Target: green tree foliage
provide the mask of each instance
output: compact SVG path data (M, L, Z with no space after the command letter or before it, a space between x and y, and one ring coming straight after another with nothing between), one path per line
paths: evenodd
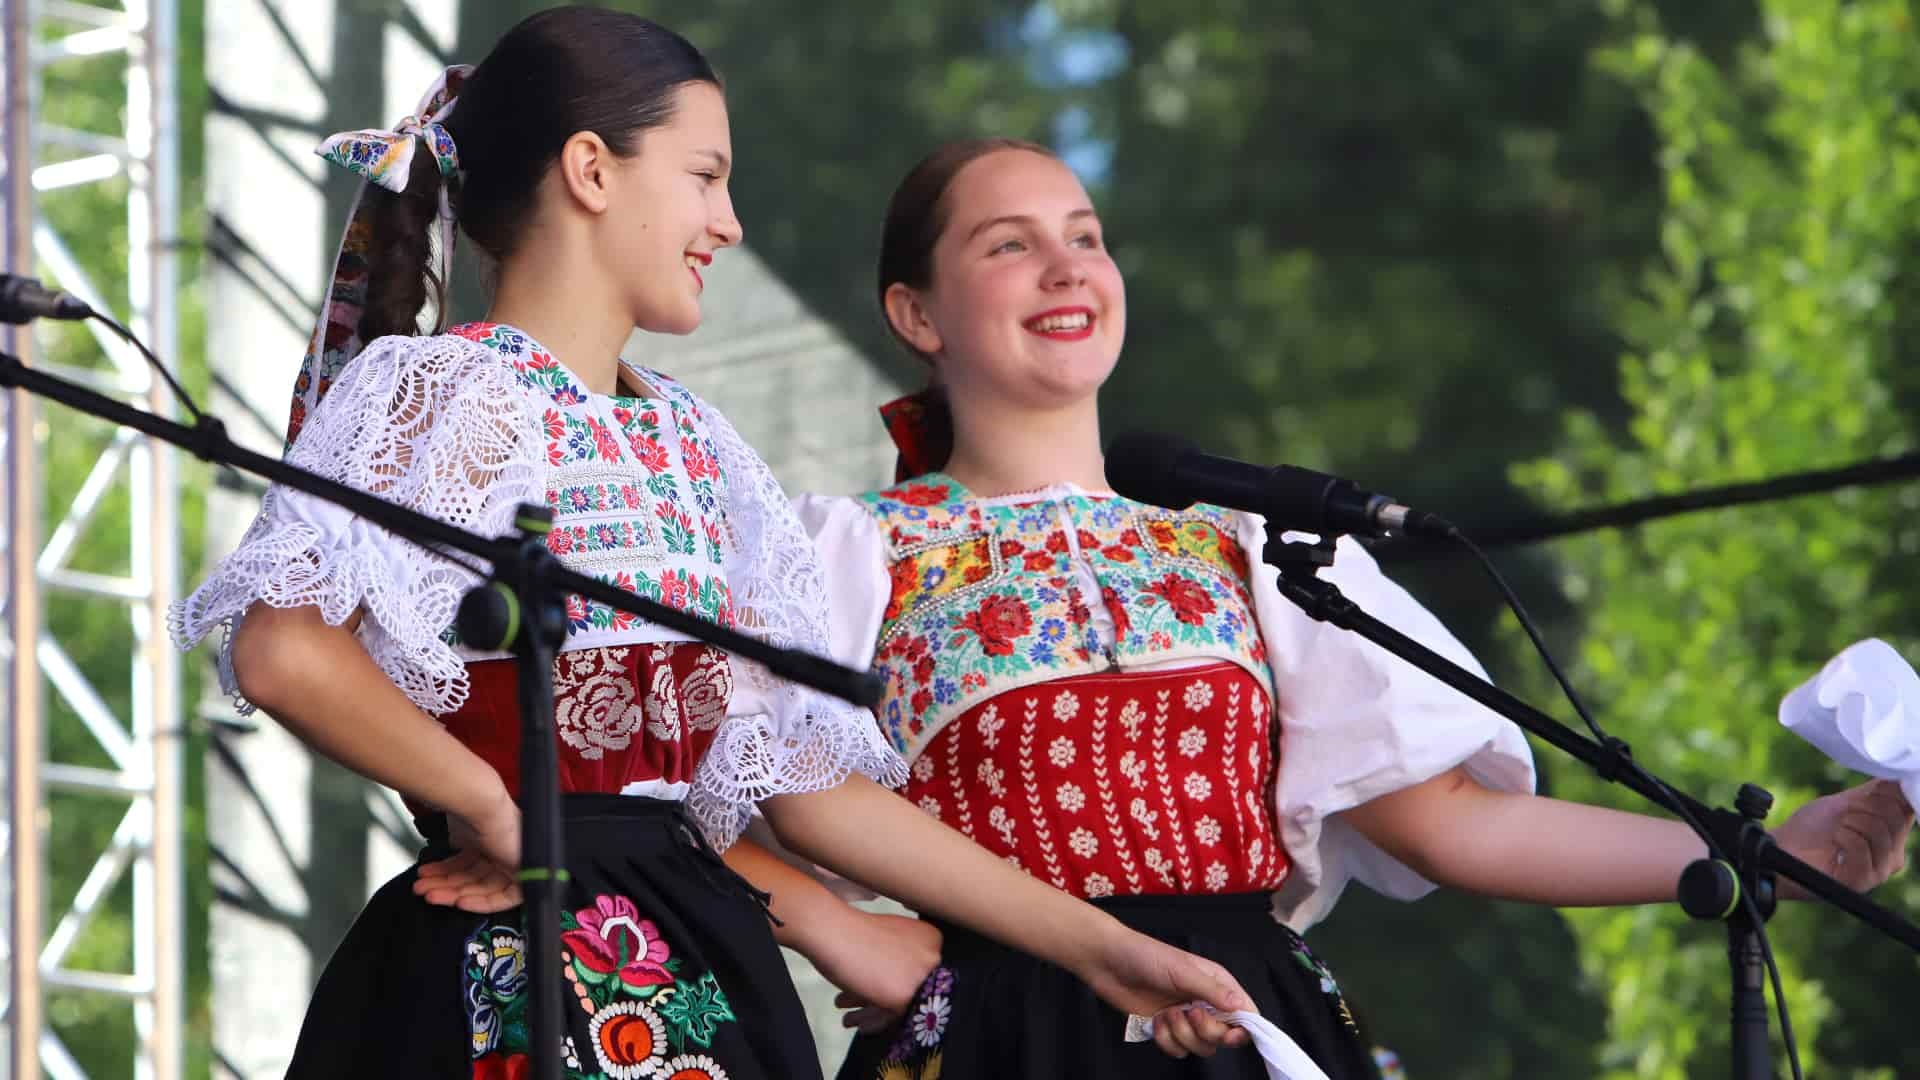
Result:
M1659 129L1666 204L1659 234L1663 256L1620 319L1631 348L1618 370L1631 421L1613 434L1588 415L1573 419L1557 452L1516 472L1529 490L1556 505L1574 505L1760 477L1911 449L1912 339L1920 318L1912 256L1920 239L1920 57L1912 5L1901 0L1764 0L1764 37L1719 62L1674 37L1643 4L1616 4L1631 36L1606 62L1641 94ZM1742 779L1768 783L1786 808L1851 781L1774 720L1777 699L1850 641L1877 634L1912 652L1916 625L1906 560L1917 547L1913 489L1893 488L1810 498L1677 520L1564 545L1562 585L1584 614L1576 679L1641 759L1683 788L1724 804ZM1727 980L1722 933L1667 908L1573 913L1584 967L1609 993L1606 1075L1672 1078L1725 1073ZM1773 919L1772 934L1808 1075L1893 1077L1920 1073L1920 1048L1887 1002L1910 1001L1920 988L1911 956L1825 907L1793 905ZM1632 807L1633 798L1567 772L1563 792ZM1920 887L1904 878L1878 897L1904 912L1920 911Z

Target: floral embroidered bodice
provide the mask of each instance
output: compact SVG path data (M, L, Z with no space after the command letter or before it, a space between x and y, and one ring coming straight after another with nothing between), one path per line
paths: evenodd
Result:
M1266 688L1273 686L1267 658L1254 623L1248 564L1228 512L1205 506L1174 512L1113 496L1067 493L1032 499L979 499L938 472L860 497L885 541L891 589L873 666L887 678L888 691L880 719L883 732L910 763L952 718L1006 691L1058 678L1177 660L1218 659L1238 664Z
M523 332L502 323L469 323L449 329L449 333L490 347L510 362L524 389L535 397L548 471L545 496L555 520L546 545L565 566L618 587L728 626L733 622L731 594L723 567L728 539L723 500L726 480L699 401L678 382L651 370L632 368L660 397L643 397L586 393L570 372ZM567 597L568 649L679 638L625 612L576 595Z

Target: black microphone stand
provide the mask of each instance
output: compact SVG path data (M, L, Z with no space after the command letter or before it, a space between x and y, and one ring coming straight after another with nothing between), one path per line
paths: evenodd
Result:
M1761 924L1774 908L1776 876L1785 878L1916 952L1920 952L1920 928L1780 849L1760 823L1771 806L1772 796L1753 784L1742 785L1734 810L1711 808L1665 784L1634 762L1626 744L1618 739L1592 741L1366 613L1317 572L1334 562L1334 538L1329 535L1316 544L1288 540L1274 527L1262 557L1279 571L1279 592L1313 619L1350 630L1443 682L1594 769L1605 780L1628 787L1656 805L1699 824L1706 831L1712 855L1686 866L1676 891L1683 908L1696 918L1726 922L1733 992L1731 1007L1733 1074L1736 1080L1769 1080L1775 1075L1771 1065L1760 936Z
M765 666L776 675L864 706L879 701L883 685L872 672L854 670L805 652L782 648L563 568L543 543L553 517L545 506L522 504L516 511L514 536L486 538L234 444L219 419L203 415L190 428L29 367L15 357L0 351L0 386L20 389L186 449L205 461L230 466L333 503L434 553L461 552L489 562L493 580L475 587L462 599L457 626L465 644L513 650L517 658L521 729L522 889L527 925L530 1049L535 1078L557 1080L562 1062L558 914L564 871L556 756L551 730L553 662L567 630L563 599L569 593L591 598Z

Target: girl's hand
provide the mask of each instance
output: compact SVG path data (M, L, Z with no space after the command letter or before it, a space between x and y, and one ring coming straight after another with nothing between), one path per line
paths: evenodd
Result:
M1896 782L1876 780L1806 803L1775 831L1775 838L1782 849L1858 892L1871 891L1906 866L1906 847L1915 821L1914 810L1908 806ZM1781 898L1804 899L1809 895L1797 885L1784 879L1779 882Z
M420 865L412 891L430 903L478 913L493 913L519 906L523 901L516 873L519 864L521 840L521 811L502 788L483 812L471 818L449 813L449 838L458 853L447 859Z
M831 940L808 954L824 976L842 991L835 999L835 1007L850 1010L842 1019L843 1026L868 1034L880 1033L896 1025L941 955L941 932L929 922L906 916L870 913L849 907L853 916Z
M1190 1005L1201 1000L1221 1011L1254 1011L1252 1000L1223 966L1116 924L1075 971L1102 1000L1130 1014L1155 1016L1154 1039L1163 1052L1180 1059L1192 1054L1211 1057L1221 1046L1236 1047L1247 1045L1249 1035ZM1116 1030L1112 1037L1121 1038L1124 1033Z

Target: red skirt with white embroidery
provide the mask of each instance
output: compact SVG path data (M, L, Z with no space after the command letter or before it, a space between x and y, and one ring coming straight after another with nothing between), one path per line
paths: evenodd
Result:
M724 652L698 643L675 642L660 644L602 647L560 653L555 662L553 681L560 788L562 792L615 793L640 781L690 782L726 714L733 687L731 669ZM471 689L464 706L441 719L450 732L498 771L512 794L519 793L520 721L517 694L517 660L478 661L467 666Z
M1276 748L1272 704L1259 680L1239 665L1223 662L1191 669L1077 676L1000 694L946 724L915 762L905 794L923 809L1036 877L1077 896L1259 893L1275 889L1286 879L1289 863L1277 836L1272 801Z

